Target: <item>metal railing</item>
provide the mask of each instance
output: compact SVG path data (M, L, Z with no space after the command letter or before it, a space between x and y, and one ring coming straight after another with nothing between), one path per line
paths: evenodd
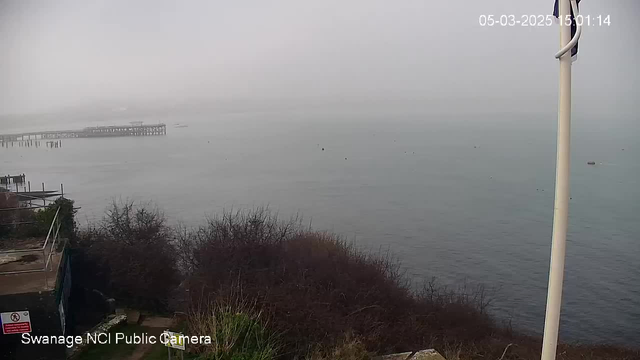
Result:
M61 208L58 207L47 236L47 237L43 246L43 255L46 248L51 233L54 227L56 227L49 253L46 260L44 270L47 270L50 263L51 257L55 251L55 247L59 237L60 222L58 220L58 215Z
M60 208L58 207L55 214L48 231L47 236L41 248L31 249L21 249L0 251L0 256L4 255L22 253L22 254L31 253L40 253L41 251L43 264L42 268L38 268L22 270L4 271L0 271L0 275L19 274L25 273L42 272L48 271L52 256L56 253L56 245L59 244L59 233L60 227L59 214Z

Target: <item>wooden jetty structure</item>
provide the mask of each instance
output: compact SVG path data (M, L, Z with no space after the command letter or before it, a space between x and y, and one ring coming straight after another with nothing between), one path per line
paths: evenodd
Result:
M162 123L158 124L143 124L139 122L134 122L129 125L104 126L92 127L87 127L83 129L77 130L41 131L10 134L0 134L0 142L25 141L33 139L51 139L74 138L111 137L134 136L153 136L166 135L166 125Z
M1 176L0 179L0 184L4 185L8 185L12 183L15 184L20 184L25 183L25 174L20 174L22 175L11 175Z
M21 204L21 207L28 205L27 207L42 207L40 206L34 206L31 202L38 200L43 200L43 206L45 206L49 198L56 198L64 195L64 185L60 184L59 190L46 190L44 181L42 184L42 190L31 190L31 181L26 181L25 173L20 175L12 175L0 176L0 205L2 205L3 202L1 197L3 196L7 199L11 198ZM3 206L0 207L0 211L2 211Z

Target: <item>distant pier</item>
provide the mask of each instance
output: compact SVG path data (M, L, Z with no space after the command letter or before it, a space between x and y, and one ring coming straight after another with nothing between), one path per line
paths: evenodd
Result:
M75 138L110 137L137 136L155 136L166 135L166 124L161 124L145 125L138 123L134 123L130 125L108 126L89 127L79 130L40 131L11 134L0 134L0 142L25 141L33 139L52 139Z

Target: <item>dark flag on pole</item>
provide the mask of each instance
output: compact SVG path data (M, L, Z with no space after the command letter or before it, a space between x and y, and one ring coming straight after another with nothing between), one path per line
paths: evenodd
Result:
M577 30L575 14L574 13L572 8L571 10L571 31L572 37L574 37ZM559 7L558 0L555 0L554 9L553 15L557 18L559 18ZM571 53L572 58L576 58L578 51L578 45L576 42L576 45L572 48ZM581 0L577 0L577 4L579 4Z

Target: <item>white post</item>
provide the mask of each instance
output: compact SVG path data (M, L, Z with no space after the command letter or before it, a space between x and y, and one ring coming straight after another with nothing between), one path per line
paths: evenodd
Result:
M551 258L544 332L541 360L555 360L557 347L564 272L569 199L570 147L571 97L571 75L572 51L568 50L560 59L559 88L556 177ZM560 47L564 47L571 39L571 24L566 20L571 14L570 0L559 0L560 38Z

